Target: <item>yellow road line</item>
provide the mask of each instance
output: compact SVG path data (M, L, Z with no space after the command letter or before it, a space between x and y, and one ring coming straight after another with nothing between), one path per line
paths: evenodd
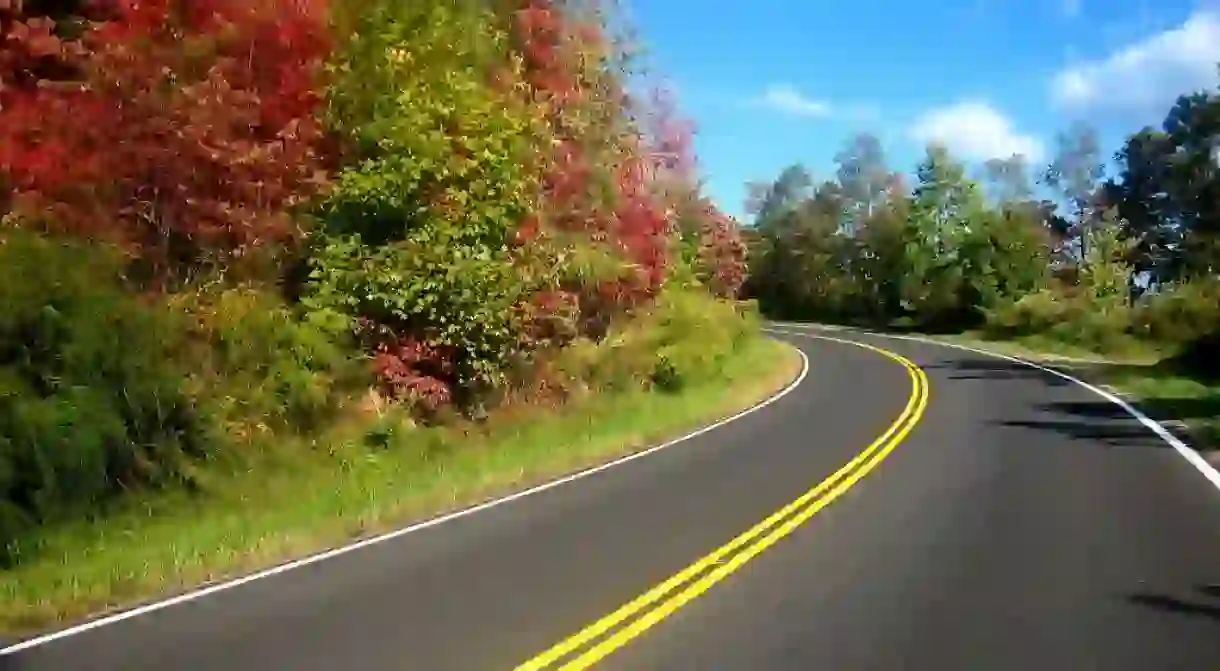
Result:
M843 493L874 468L899 444L918 422L928 403L928 383L926 375L914 363L895 353L868 344L826 336L804 335L860 347L883 355L903 365L912 379L912 392L900 416L873 443L824 481L745 532L623 606L542 653L518 666L514 671L540 671L649 607L653 608L559 668L566 671L586 669L636 637L786 536ZM692 583L666 598L662 598L685 583ZM779 521L790 516L787 521L776 526Z

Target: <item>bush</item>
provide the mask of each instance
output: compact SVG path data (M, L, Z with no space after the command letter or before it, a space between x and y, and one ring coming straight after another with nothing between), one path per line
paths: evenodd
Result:
M1133 333L1139 337L1155 341L1180 345L1200 338L1209 333L1220 331L1220 281L1197 281L1184 283L1167 288L1154 294L1145 295L1134 311L1132 325Z
M508 66L508 36L495 14L474 5L365 0L346 8L340 18L349 23L350 33L333 66L329 123L352 148L354 163L337 176L335 188L318 209L326 232L317 245L305 301L310 309L340 315L371 347L384 389L431 412L450 402L473 403L485 390L502 385L523 334L516 310L530 290L515 264L514 233L535 209L539 169L536 164L543 136L540 116L514 84L519 74Z
M1134 342L1129 333L1130 311L1124 304L1114 305L1101 309L1084 304L1073 309L1071 320L1056 324L1046 336L1058 342L1075 346L1094 352L1103 353L1118 353L1130 350Z
M0 339L0 542L5 560L12 561L21 552L16 540L27 525L91 509L122 489L136 485L191 481L187 458L203 455L209 439L207 426L183 390L184 371L173 365L170 353L181 327L170 312L141 302L125 291L121 259L103 249L11 232L0 238Z
M997 338L1029 336L1048 332L1057 325L1064 322L1073 311L1071 303L1063 300L1052 291L1044 290L1023 297L1018 300L1005 302L986 312L984 331L988 336Z
M569 379L581 382L584 386L610 391L646 388L675 391L711 378L719 372L723 363L751 337L759 333L757 312L731 302L714 299L704 291L667 288L659 294L657 301L645 311L638 312L634 320L615 325L601 342L581 340L565 349L560 356L560 367Z
M373 249L355 239L333 239L314 260L316 271L308 303L313 309L330 308L344 315L375 354L376 370L383 384L396 398L423 403L430 387L437 386L438 405L463 398L461 393L500 385L522 334L515 308L525 295L523 284L508 259L484 250L483 259L468 249L405 243Z
M724 362L755 330L751 328L752 315L740 313L733 302L716 300L701 292L668 290L662 293L646 318L641 319L637 327L646 330L654 356L653 370L650 380L663 390L672 391L706 380L719 373Z
M1037 337L1098 352L1118 351L1127 348L1131 342L1129 331L1131 313L1127 306L1118 301L1090 299L1085 295L1069 297L1051 290L1043 290L1012 302L1004 303L994 309L986 311L985 335L995 339Z
M367 385L362 358L353 355L349 334L337 332L319 319L299 316L271 292L251 287L238 287L215 291L188 292L171 297L172 304L191 322L191 358L196 362L193 395L206 403L218 416L240 424L256 423L273 428L288 428L300 431L314 430L333 418L340 405L354 390Z

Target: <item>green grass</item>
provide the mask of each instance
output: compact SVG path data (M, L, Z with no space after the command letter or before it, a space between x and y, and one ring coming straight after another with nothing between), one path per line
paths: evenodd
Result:
M556 413L542 413L492 424L485 430L399 429L387 437L385 449L369 449L352 430L325 442L283 451L293 458L267 456L268 464L218 478L206 495L161 494L102 518L47 532L35 557L0 575L0 631L22 634L262 567L463 506L622 455L748 407L788 384L800 369L799 355L788 345L757 338L733 356L714 380L671 394L639 392L591 396Z
M1064 343L1053 338L1032 336L1014 340L999 340L987 338L977 332L966 332L961 334L933 335L921 336L930 338L1043 362L1090 363L1117 363L1143 365L1155 364L1162 358L1162 354L1151 346L1143 347L1133 346L1121 352L1111 352L1104 356L1088 349Z

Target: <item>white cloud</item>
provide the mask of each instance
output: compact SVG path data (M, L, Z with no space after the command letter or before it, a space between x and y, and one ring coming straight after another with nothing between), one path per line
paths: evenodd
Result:
M826 102L810 98L806 96L790 85L773 85L766 90L757 102L762 105L796 116L811 117L825 117L831 115L832 107Z
M1081 63L1063 69L1054 76L1051 83L1051 97L1060 107L1074 111L1108 109L1139 112L1159 111L1172 102L1179 94L1201 88L1213 88L1217 80L1216 66L1220 59L1220 11L1209 9L1197 11L1177 27L1153 35L1122 48L1099 60Z
M937 143L945 146L960 158L972 161L982 161L993 158L1007 158L1014 154L1021 154L1028 160L1036 162L1044 156L1044 144L1035 136L1019 133L1010 119L984 101L968 100L951 105L930 110L918 118L908 129L911 138L923 144Z

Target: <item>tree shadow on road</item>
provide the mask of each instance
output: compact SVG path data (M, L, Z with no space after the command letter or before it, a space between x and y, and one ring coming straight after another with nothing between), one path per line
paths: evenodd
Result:
M1038 380L1050 386L1064 386L1072 383L1044 371L1015 362L985 357L976 358L957 358L948 362L922 366L926 371L943 370L948 371L947 378L953 380Z
M1165 448L1166 444L1146 427L1133 423L1111 425L1099 422L1085 422L1065 420L1024 420L996 422L1000 426L1014 427L1052 431L1074 439L1096 441L1111 447L1142 447Z
M1220 388L1195 380L1174 366L1107 363L1079 363L1075 364L1056 364L1052 367L1084 381L1099 385L1113 385L1141 391L1140 396L1129 395L1127 400L1152 419L1159 422L1174 435L1200 450L1210 450L1220 445ZM1100 397L1083 397L1079 400L1044 403L1036 407L1039 417L1032 420L999 422L1003 425L1054 431L1073 438L1097 440L1112 446L1166 446L1164 442L1118 405ZM1047 372L1012 361L970 357L924 367L929 370L945 370L949 380L1037 381L1049 388L1068 386L1074 383Z
M1220 622L1220 600L1216 603L1204 603L1199 601L1182 599L1177 597L1162 594L1138 593L1126 596L1128 602L1136 605L1178 615L1183 615L1213 619ZM1212 585L1198 586L1197 591L1214 599L1220 598L1220 587Z
M1046 403L1038 406L1037 410L1056 418L1004 423L1010 425L1053 430L1072 437L1098 440L1114 446L1131 446L1136 445L1164 447L1168 445L1120 406L1100 398L1095 401L1071 401ZM1169 396L1132 399L1133 404L1177 438L1200 450L1211 450L1217 447L1215 418L1220 417L1220 395L1210 395L1191 398Z

